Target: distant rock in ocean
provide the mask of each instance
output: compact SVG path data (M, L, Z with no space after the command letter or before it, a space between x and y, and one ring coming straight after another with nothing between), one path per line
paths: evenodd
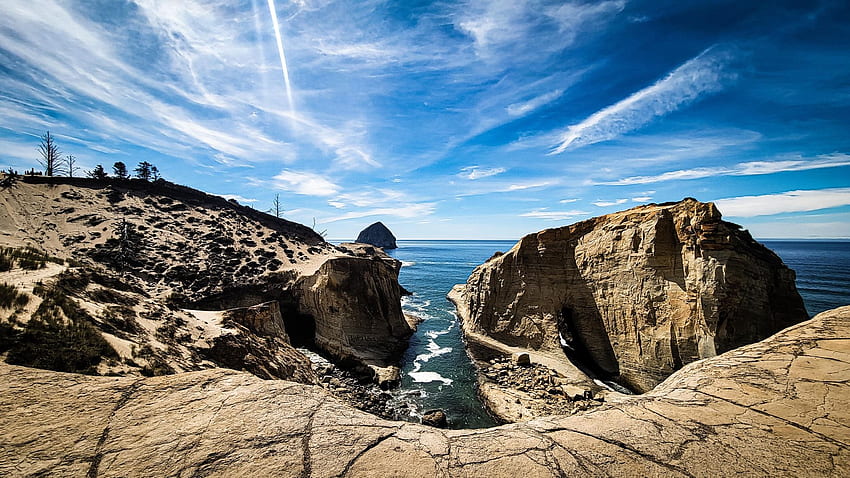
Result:
M369 244L386 249L395 249L397 248L395 236L392 233L383 223L379 221L369 226L366 229L362 230L355 241L359 243Z

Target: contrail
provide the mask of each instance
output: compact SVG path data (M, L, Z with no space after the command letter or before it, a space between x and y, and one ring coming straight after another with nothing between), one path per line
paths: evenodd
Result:
M295 111L290 81L283 44L280 32L278 19L274 0L268 0L268 4L273 24L276 41L284 79L286 91L291 113L294 119Z

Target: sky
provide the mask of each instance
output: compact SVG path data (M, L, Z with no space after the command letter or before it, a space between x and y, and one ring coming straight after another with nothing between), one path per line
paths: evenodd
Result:
M689 197L715 202L726 219L742 225L758 238L850 238L850 4L844 0L776 1L608 1L482 0L457 1L209 0L3 0L0 18L0 169L37 169L39 137L49 130L65 154L73 154L84 170L121 161L132 169L140 160L154 163L166 179L267 211L278 194L286 218L312 226L333 239L352 239L366 226L380 219L401 239L517 239L525 234L648 203L674 201Z

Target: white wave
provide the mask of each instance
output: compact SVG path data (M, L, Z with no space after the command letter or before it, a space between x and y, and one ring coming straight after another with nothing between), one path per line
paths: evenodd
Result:
M402 263L402 267L408 267L416 265L416 262L412 261L401 261Z
M441 347L432 340L428 344L426 347L429 352L430 353L418 354L414 360L414 371L418 371L422 363L427 362L432 358L441 355L451 352L454 349L450 347Z
M414 382L422 383L441 382L446 385L451 385L453 382L453 380L448 378L442 377L439 373L433 372L410 372L408 375L412 378Z

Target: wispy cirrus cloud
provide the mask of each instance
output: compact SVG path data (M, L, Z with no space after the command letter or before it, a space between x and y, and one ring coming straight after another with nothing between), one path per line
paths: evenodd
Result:
M598 207L607 207L624 204L630 200L626 198L621 198L614 200L599 200L592 203L594 205Z
M626 2L621 0L592 3L568 2L550 2L531 0L472 0L462 5L458 10L455 28L473 38L475 51L478 56L493 61L505 60L503 55L508 52L518 53L523 52L526 56L541 57L563 49L572 44L581 33L598 26L623 10ZM544 44L528 44L525 40L531 31L539 32L550 31L558 34L550 36L550 41Z
M484 168L477 166L469 166L461 169L461 173L459 175L467 179L474 180L494 176L505 172L507 170L503 167L489 168Z
M539 108L556 100L562 96L565 91L562 89L558 89L538 96L522 103L514 103L507 106L506 110L509 115L515 117L523 116Z
M743 217L749 217L820 210L830 208L850 205L850 188L830 188L818 190L797 190L774 194L735 197L715 200L714 202L724 216Z
M786 159L780 160L743 162L727 167L722 166L716 167L706 167L672 171L650 176L634 176L613 181L599 182L595 183L602 185L630 185L647 184L677 180L688 180L722 176L739 176L762 175L786 172L801 171L846 166L850 166L850 155L844 153L823 154L813 158Z
M560 221L582 217L590 216L590 212L578 210L558 211L553 211L546 208L539 208L519 215L522 217L529 217L555 221Z
M558 145L554 146L550 154L560 154L570 148L576 148L612 139L643 126L656 118L673 112L707 94L719 91L736 75L726 70L733 57L728 50L713 46L669 73L666 77L614 104L596 112L579 123L571 126L561 134Z
M349 212L342 215L330 217L322 220L322 224L373 216L389 216L403 218L417 218L427 216L433 214L437 204L430 202L425 203L408 203L399 205L396 207L388 207L365 209Z

